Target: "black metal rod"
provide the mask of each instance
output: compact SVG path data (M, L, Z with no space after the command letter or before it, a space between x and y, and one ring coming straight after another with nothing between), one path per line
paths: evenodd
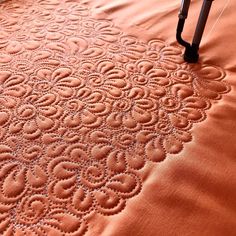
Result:
M190 5L190 0L182 0L181 7L179 15L179 19L177 29L176 37L178 42L185 47L184 60L190 63L194 63L198 62L199 57L199 53L198 53L201 41L204 31L209 14L212 4L213 0L204 0L201 10L196 28L193 39L192 44L189 43L184 40L183 41L182 34L183 30L186 18L187 18Z
M181 8L179 14L179 18L184 18L185 20L188 16L188 13L190 5L190 0L182 0L181 4Z
M198 21L196 29L193 40L193 44L195 44L200 45L200 44L203 34L206 24L209 14L212 5L212 1L214 0L205 0L202 6L202 7Z

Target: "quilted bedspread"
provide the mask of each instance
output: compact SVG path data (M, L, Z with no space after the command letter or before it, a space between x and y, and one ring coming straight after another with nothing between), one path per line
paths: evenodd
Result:
M236 46L236 20L234 11L236 3L230 2L225 12L221 12L225 2L214 1L200 52L201 56L199 63L190 65L183 60L183 49L175 42L175 32L180 1L154 0L141 1L129 0L6 0L0 3L0 235L7 236L173 236L236 236ZM191 39L202 1L192 1L190 13L184 35L185 39ZM215 23L220 12L222 17Z

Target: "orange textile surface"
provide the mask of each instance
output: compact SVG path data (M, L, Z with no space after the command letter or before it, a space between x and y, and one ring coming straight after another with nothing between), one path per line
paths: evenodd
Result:
M175 41L175 32L180 1L154 0L143 1L129 0L6 0L0 4L0 235L7 236L137 236L236 235L236 91L236 55L235 38L236 18L234 14L236 3L214 1L200 52L201 58L198 64L189 64L183 61L182 50ZM202 1L192 1L191 9L184 36L190 40ZM225 3L230 3L216 25L215 22Z

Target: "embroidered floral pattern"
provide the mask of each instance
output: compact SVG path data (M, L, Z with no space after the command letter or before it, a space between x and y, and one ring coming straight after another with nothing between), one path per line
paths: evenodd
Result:
M86 5L77 0L49 0L25 1L7 1L0 5L0 189L0 235L42 235L73 236L84 235L89 228L87 217L93 213L108 215L116 214L125 208L126 201L139 193L142 187L140 172L148 161L157 162L163 161L168 153L178 153L182 150L184 143L192 140L191 129L194 123L204 120L206 116L206 110L210 108L213 101L221 98L223 94L229 91L228 85L223 81L225 74L221 68L209 65L188 65L182 59L182 52L178 47L169 45L158 39L154 39L149 42L143 42L132 36L126 35L108 20L95 20Z

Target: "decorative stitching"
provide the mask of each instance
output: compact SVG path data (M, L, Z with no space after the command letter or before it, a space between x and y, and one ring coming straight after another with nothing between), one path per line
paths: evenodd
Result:
M87 6L76 0L17 0L3 2L0 6L0 165L0 235L58 235L71 236L84 235L89 228L86 217L93 213L108 215L117 214L125 208L126 201L139 193L142 188L140 173L147 162L162 162L169 153L179 153L183 148L183 144L192 140L191 129L194 123L203 121L206 117L206 110L210 108L214 100L218 100L230 89L226 82L222 81L225 77L225 73L221 68L210 65L188 65L182 59L182 52L180 48L168 44L159 39L143 42L135 37L124 33L109 20L98 20L93 18Z

